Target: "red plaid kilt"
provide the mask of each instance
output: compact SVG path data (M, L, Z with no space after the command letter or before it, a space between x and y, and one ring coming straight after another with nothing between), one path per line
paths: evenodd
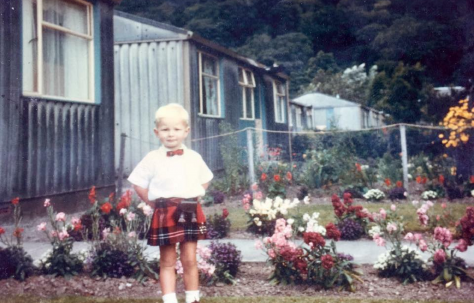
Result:
M192 222L188 221L184 223L178 223L177 216L178 206L184 198L170 198L168 199L158 199L154 201L155 205L154 213L152 218L150 230L148 234L148 245L153 246L161 246L173 244L181 242L196 242L194 241L205 239L207 234L206 227L206 219L199 202L197 203L196 220L198 222Z

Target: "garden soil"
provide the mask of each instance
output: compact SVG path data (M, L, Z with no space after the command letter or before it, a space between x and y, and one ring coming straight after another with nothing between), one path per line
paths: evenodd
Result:
M474 297L474 282L462 282L461 289L457 289L453 286L447 288L443 285L435 285L430 282L420 282L404 285L394 278L381 278L377 276L376 271L371 265L363 265L360 269L364 272L363 283L358 283L356 292L341 291L337 289L325 290L317 287L302 285L274 285L267 280L271 272L271 268L263 263L243 263L237 276L236 285L226 285L219 283L213 286L201 286L202 297L221 297L226 296L235 297L274 296L281 297L285 296L365 298L375 298L407 300L411 301L433 299L445 301L472 301ZM158 281L152 280L146 282L142 285L133 279L94 279L84 275L79 275L68 280L63 278L43 276L37 276L29 278L24 283L11 279L0 281L0 288L4 297L16 295L32 295L42 297L75 296L118 298L160 298L161 294ZM184 292L182 281L178 281L178 291L181 296ZM474 274L474 270L472 268L469 273Z

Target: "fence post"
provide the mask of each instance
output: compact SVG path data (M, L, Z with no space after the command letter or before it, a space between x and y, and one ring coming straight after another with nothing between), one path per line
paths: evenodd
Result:
M404 186L407 191L407 195L409 193L408 182L408 156L406 138L406 126L404 125L400 125L400 133L402 156L403 176L403 180Z
M255 178L254 159L254 150L252 137L252 133L251 129L247 129L247 147L248 163L249 177L251 184L255 183Z
M120 139L120 152L119 165L118 174L117 189L117 193L116 198L120 199L120 198L122 194L123 182L123 178L125 150L125 143L126 137L127 137L125 133L122 133Z

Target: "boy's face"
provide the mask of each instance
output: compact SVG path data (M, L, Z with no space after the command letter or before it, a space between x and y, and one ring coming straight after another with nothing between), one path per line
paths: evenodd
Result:
M188 135L190 129L182 119L178 117L166 117L161 119L157 126L154 130L155 134L166 148L173 150L180 148L182 143Z

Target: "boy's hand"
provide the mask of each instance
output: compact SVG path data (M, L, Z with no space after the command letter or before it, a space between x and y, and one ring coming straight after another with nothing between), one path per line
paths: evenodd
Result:
M149 206L154 207L154 205L152 205L148 199L148 189L140 187L141 186L133 185L133 187L136 192L142 201L143 201L149 205Z

